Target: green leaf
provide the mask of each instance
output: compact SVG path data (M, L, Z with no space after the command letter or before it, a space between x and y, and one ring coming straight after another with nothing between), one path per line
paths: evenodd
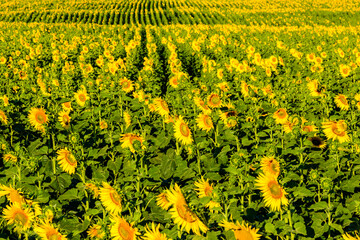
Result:
M294 224L295 231L299 234L306 235L307 235L306 227L304 223L302 222L298 222Z
M314 196L315 193L304 187L296 187L295 189L294 187L294 191L293 193L295 197L301 198L306 197L310 197Z
M312 205L311 205L309 209L312 209L316 211L319 210L323 210L328 208L328 204L326 202L322 201L320 202L318 202Z
M78 194L78 190L75 188L73 188L67 191L58 198L59 201L67 200L70 201L76 199L80 198L79 197Z
M265 225L265 230L267 233L271 233L276 235L277 233L275 225L269 222L268 221Z

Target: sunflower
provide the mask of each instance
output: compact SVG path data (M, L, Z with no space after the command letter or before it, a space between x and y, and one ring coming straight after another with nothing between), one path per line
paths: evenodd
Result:
M235 238L237 240L259 240L261 236L261 235L257 233L259 230L260 229L253 228L248 225L249 224L244 224L244 221L241 225L237 220L236 224L231 222L226 222L228 221L223 220L219 225L223 227L227 230L231 230L234 232Z
M200 231L206 233L208 229L200 220L195 213L192 212L188 206L179 186L175 183L175 187L171 187L167 195L169 201L174 206L169 210L171 215L174 220L174 222L180 226L181 230L185 229L189 234L191 229L195 234L200 235Z
M12 186L8 187L0 184L0 197L5 196L7 196L8 200L13 204L18 203L20 204L24 202L25 200L20 191L17 190L11 187Z
M340 73L344 78L350 75L350 67L346 65L342 64L340 66Z
M287 206L288 204L288 199L284 196L287 194L284 189L280 186L278 182L274 176L268 175L260 174L256 181L255 187L256 185L261 191L265 199L265 206L269 206L272 211L281 211L281 205L283 205Z
M156 111L162 116L170 115L168 114L170 113L169 110L168 105L165 100L164 100L160 98L156 98L153 100L153 104L154 103L156 107Z
M280 172L280 165L278 161L273 157L263 157L261 160L261 169L265 175L270 175L275 177L276 178L279 176Z
M169 79L169 83L173 88L177 88L179 84L179 79L177 75L174 76Z
M24 209L22 208L20 203L15 203L10 205L9 205L3 210L4 218L8 221L7 223L8 225L15 224L17 229L21 230L25 230L29 229L34 219L34 214L30 211L29 207Z
M1 110L0 111L0 121L5 125L7 125L8 122L6 114Z
M249 97L250 96L249 92L249 88L248 84L244 81L241 81L241 87L240 85L242 95L245 97Z
M342 94L340 94L336 96L334 100L337 106L342 110L348 110L349 108L350 107L346 96Z
M222 105L222 101L219 95L215 93L211 93L208 97L207 100L207 104L208 102L209 107L214 108L220 108Z
M202 113L203 114L199 114L196 120L197 124L200 129L208 132L210 130L214 128L213 123L210 116Z
M46 114L44 109L40 108L31 108L28 117L31 125L35 127L35 129L40 131L44 133L45 132L44 123L45 125L48 121L48 118Z
M342 235L343 239L346 240L360 240L360 238L357 233L355 233L356 237L352 237L350 234L346 233Z
M195 105L199 107L201 111L203 111L204 114L210 114L211 112L211 110L205 103L202 99L198 97L194 97L194 101Z
M96 224L95 224L90 227L89 228L87 231L88 236L91 238L93 238L102 239L105 235L104 231L101 230L101 226Z
M86 189L88 189L92 191L94 195L94 198L97 198L99 194L99 190L97 186L95 184L91 183L86 183L85 185Z
M307 83L308 90L309 89L311 97L312 96L317 97L322 95L322 93L319 89L319 84L318 80L313 80Z
M347 142L351 140L346 131L347 127L347 126L344 120L337 121L339 122L331 121L323 122L322 125L323 130L325 134L328 139L339 140L340 143Z
M307 140L311 141L312 145L313 143L312 147L324 149L326 147L326 143L322 138L315 136L313 137L311 137Z
M123 91L127 93L128 93L134 90L133 82L125 77L126 78L122 78L120 81L120 84Z
M307 133L311 132L318 131L317 127L314 125L307 125L302 127L302 131L303 131Z
M69 116L69 112L68 112L64 110L60 112L59 115L58 119L62 127L65 127L63 128L68 129L70 127L70 123L71 117Z
M62 103L62 106L63 110L69 113L72 109L70 100L69 102L66 102Z
M126 110L123 114L124 119L126 126L127 129L131 124L131 116L130 115Z
M85 106L87 100L90 99L85 88L82 88L84 89L78 91L78 92L75 93L75 99L79 106L80 105L81 107Z
M182 116L178 116L180 117L176 120L174 125L175 131L174 135L177 140L181 142L185 145L191 144L193 141L191 132L187 124L183 119Z
M215 192L213 192L213 184L210 185L207 179L206 182L202 176L200 180L199 180L194 183L197 188L197 189L194 190L197 191L198 197L201 198L206 197L210 197L215 198L216 196ZM212 200L210 200L205 206L209 208L211 212L213 212L213 208L216 208L221 206L219 203Z
M296 117L291 117L290 119L283 124L284 132L287 133L291 133L294 127L294 126L298 124L298 118Z
M156 227L153 221L151 227L151 228L147 226L145 227L145 231L146 231L143 237L143 240L166 240L168 239L166 235L161 233L160 234L159 227L160 229L160 225L159 223Z
M108 125L106 121L105 120L101 120L99 123L99 126L101 130L106 129L107 129Z
M287 121L288 115L286 111L286 109L282 108L279 109L274 113L273 117L275 118L275 122L278 124L285 124Z
M110 230L111 236L113 240L135 240L137 239L136 235L139 235L137 228L133 228L132 225L132 224L127 223L125 219L124 219L119 216L113 216L111 219L111 220L114 224L111 228Z
M17 157L11 153L6 153L8 154L4 154L3 157L4 162L9 162L9 161L13 163L16 163L17 161Z
M65 236L60 233L56 227L55 229L51 223L41 223L41 224L36 226L34 229L34 230L39 236L42 240L48 240L52 239L63 240L67 240L66 236Z
M135 153L134 142L136 141L140 142L142 148L144 149L145 148L144 144L143 146L144 138L133 133L126 133L125 135L124 133L120 139L121 144L122 143L121 147L124 148L129 148L132 153Z
M72 153L65 147L64 149L61 149L57 151L58 156L57 157L58 162L59 160L59 164L62 169L69 174L71 174L75 173L75 170L77 166L77 161Z
M163 193L159 193L161 194L157 195L157 205L161 207L162 209L167 210L171 207L172 204L168 201L167 197L167 193L165 192Z
M115 189L105 182L102 183L103 187L100 188L100 199L103 205L105 206L106 210L113 214L120 214L122 210L122 204L121 202L122 200L120 196Z

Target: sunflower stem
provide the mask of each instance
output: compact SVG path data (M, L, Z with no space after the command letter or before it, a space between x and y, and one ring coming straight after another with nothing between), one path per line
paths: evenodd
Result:
M295 236L293 232L292 233L293 227L291 215L291 213L290 209L287 210L288 216L288 218L289 224L291 228L291 240L294 240L295 238Z

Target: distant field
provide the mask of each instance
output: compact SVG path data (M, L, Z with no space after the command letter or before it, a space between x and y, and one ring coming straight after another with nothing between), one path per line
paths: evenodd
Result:
M13 22L77 23L92 23L106 25L138 24L155 25L182 24L232 24L285 26L318 25L333 26L339 24L352 26L359 24L360 15L359 11L360 7L359 1L347 1L343 3L339 1L287 1L283 0L273 1L236 1L232 0L226 1L197 1L191 0L187 1L159 0L140 0L106 1L102 0L74 1L28 1L16 1L3 1L0 6L0 21Z

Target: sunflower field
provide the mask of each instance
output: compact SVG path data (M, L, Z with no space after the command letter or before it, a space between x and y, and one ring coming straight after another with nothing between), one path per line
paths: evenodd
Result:
M215 239L262 240L359 239L360 221L360 56L360 1L284 1L208 1L141 0L123 1L25 0L21 2L11 0L0 2L0 239L52 240L111 239L118 240Z

